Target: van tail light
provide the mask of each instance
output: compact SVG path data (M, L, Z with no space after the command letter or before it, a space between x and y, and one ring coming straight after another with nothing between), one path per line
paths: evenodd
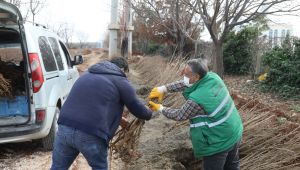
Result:
M39 57L37 53L29 53L29 57L30 65L32 73L31 72L32 78L33 88L33 92L36 93L39 91L43 84L44 80L44 79L41 66L39 59Z
M36 122L38 123L42 123L45 119L46 115L46 111L44 110L36 110Z

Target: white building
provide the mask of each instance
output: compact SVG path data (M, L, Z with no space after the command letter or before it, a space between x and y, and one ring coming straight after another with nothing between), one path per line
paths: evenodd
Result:
M293 26L292 24L280 23L270 23L272 24L268 24L269 28L268 30L263 32L263 36L265 36L268 40L271 45L272 43L272 47L279 45L284 41L287 35L293 36Z

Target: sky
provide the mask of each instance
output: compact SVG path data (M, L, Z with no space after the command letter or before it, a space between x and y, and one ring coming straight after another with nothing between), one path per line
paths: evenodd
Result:
M46 0L46 4L44 8L37 14L36 21L38 23L46 25L52 25L56 27L62 23L67 23L73 26L74 30L74 36L73 41L79 41L76 37L80 34L85 34L89 42L93 42L102 41L104 38L107 31L108 25L110 21L110 6L111 0L80 0L82 1L74 0ZM300 36L300 17L286 16L277 17L270 17L274 22L283 23L289 23L293 25L293 31L295 35ZM204 39L209 39L209 34L204 32L202 36L207 37Z
M76 41L76 37L79 34L85 34L90 42L102 41L104 38L107 31L108 25L110 21L110 0L86 0L82 1L74 0L46 0L46 4L39 14L38 12L36 19L36 22L45 25L53 25L57 28L60 23L67 23L72 26L73 26L74 30L74 36L73 40Z

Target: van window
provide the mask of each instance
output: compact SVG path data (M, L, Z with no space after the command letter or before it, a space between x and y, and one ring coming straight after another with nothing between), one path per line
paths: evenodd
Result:
M56 63L52 52L51 49L51 48L48 42L47 41L46 37L42 36L43 37L39 37L38 44L39 42L39 46L41 53L45 69L47 72L54 71L58 70L57 69Z
M68 51L64 44L60 41L61 42L59 42L64 53L66 58L67 62L69 68L72 68L72 65L70 56Z
M59 47L57 42L55 38L51 37L48 38L55 56L59 70L64 70L62 59L61 54L59 50Z

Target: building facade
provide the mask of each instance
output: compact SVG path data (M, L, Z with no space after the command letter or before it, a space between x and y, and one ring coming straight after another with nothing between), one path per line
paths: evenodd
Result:
M269 44L271 44L271 47L278 46L280 46L285 39L288 34L291 38L293 35L293 26L291 24L281 23L270 23L272 24L268 24L269 28L269 29L263 32L263 36L269 41Z

